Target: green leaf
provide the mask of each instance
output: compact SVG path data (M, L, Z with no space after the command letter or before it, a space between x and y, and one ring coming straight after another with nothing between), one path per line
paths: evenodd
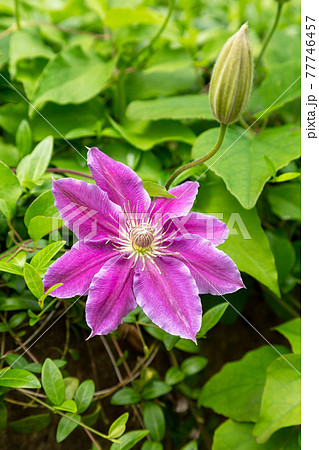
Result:
M7 420L7 410L4 404L1 401L0 406L0 432L5 428Z
M32 266L41 274L46 271L47 267L51 260L59 251L65 244L67 242L63 241L57 241L59 242L54 242L50 244L36 253L33 257L30 262L31 267Z
M136 169L136 173L144 180L153 180L159 182L161 181L161 171L162 169L160 161L152 152L146 152L142 154L140 163Z
M24 252L20 252L16 257L9 261L0 260L0 271L1 271L14 274L23 276L23 266L25 262L25 254ZM23 263L22 265L20 264Z
M301 198L300 183L290 183L288 184L274 186L270 187L267 192L268 198L272 211L279 217L283 220L301 220Z
M266 234L269 241L271 250L274 256L277 270L278 274L278 280L281 287L284 292L285 282L291 271L295 263L296 256L294 248L291 242L285 236L281 236L267 230Z
M9 330L9 328L6 324L2 323L0 323L0 330L1 334L3 332L5 332Z
M52 58L46 66L38 82L37 88L34 94L32 103L34 107L38 109L43 107L49 101L59 104L75 103L74 104L82 103L94 97L104 88L112 73L116 61L114 57L111 61L105 62L92 51L84 53L80 46L73 46L63 50ZM33 111L30 116L34 115Z
M180 337L179 336L171 335L170 334L165 332L164 336L163 337L163 342L166 348L166 350L170 351L176 344L180 339Z
M256 424L253 433L258 443L265 443L273 433L281 428L293 425L299 425L301 421L301 378L299 373L301 364L301 359L300 355L289 354L291 355L285 355L286 360L282 358L278 358L268 367L265 387L263 395L259 419ZM289 363L293 366L292 368Z
M266 155L264 155L264 158L268 168L270 175L274 178L276 178L276 168L274 163L271 158Z
M42 58L37 58L30 60L24 60L20 62L17 66L16 74L15 79L21 82L24 88L25 97L31 99L34 91L36 87L38 78L39 78L47 62Z
M269 169L265 161L264 155L272 160L276 169L277 170L285 166L292 160L297 159L300 155L300 132L294 125L286 125L275 128L269 128L258 134L252 136L247 131L244 135L242 128L228 129L223 143L221 148L216 155L205 163L209 167L210 171L214 172L224 180L228 189L239 201L244 208L249 209L253 208L257 201L262 191L265 184L270 179ZM192 157L195 159L205 155L214 145L217 140L219 129L214 128L205 132L198 137L195 142L192 151Z
M133 388L123 388L114 394L111 400L111 404L116 405L125 405L138 403L141 399L140 394Z
M38 304L42 310L43 306L44 308L44 302L48 295L52 292L59 287L63 285L63 283L58 283L52 286L48 289L46 291L38 300ZM29 321L30 325L31 326L35 324L39 320L39 316L34 316L36 317L31 317L31 320Z
M0 311L11 311L23 309L27 309L26 303L19 298L7 298L4 302L0 304ZM19 275L23 275L23 272L21 268L21 272L17 273ZM0 268L1 267L1 262L0 264ZM0 269L1 270L2 270L1 268Z
M103 0L86 0L85 2L87 6L95 12L103 22L108 12L109 8L108 2L106 2Z
M208 183L203 183L197 197L196 210L216 216L226 223L230 231L228 239L219 248L229 255L235 262L239 270L247 273L252 276L265 285L271 290L280 296L277 278L277 273L274 258L270 250L269 243L267 238L262 228L256 209L247 210L243 209L236 199L227 191L223 182L216 177L210 177Z
M26 417L22 419L14 421L8 423L8 427L15 432L21 434L28 434L35 433L41 431L47 427L50 423L51 419L50 414L37 414L39 415L34 415Z
M293 352L297 354L301 353L301 320L300 318L296 318L282 324L273 328L275 330L276 330L286 337L290 343L292 348Z
M47 296L48 295L52 292L59 287L63 285L63 283L58 283L54 285L49 288L41 298L42 302L44 301L44 300Z
M199 347L192 340L186 339L180 339L175 346L178 349L188 353L198 353L199 351Z
M42 280L36 269L34 267L27 263L25 263L24 270L24 275L25 281L28 287L34 296L39 299L43 294L44 292L44 288Z
M215 326L219 321L223 315L229 305L228 301L217 305L210 309L203 315L201 328L197 335L199 337L205 336L207 332Z
M7 165L0 161L0 210L7 219L10 219L13 215L15 211L17 201L22 193L22 189L16 176Z
M204 386L199 398L199 404L211 408L217 413L238 421L255 421L258 419L263 391L266 379L266 370L270 363L276 359L278 354L274 349L269 346L265 346L247 353L242 359L234 362L226 363L218 373L212 376ZM281 347L277 347L278 351L284 352L285 348Z
M78 424L68 418L74 419L78 422L82 421L81 420L81 416L73 413L67 413L66 416L62 417L60 421L59 422L57 429L56 436L57 443L61 442L69 436L75 428L77 428Z
M25 368L26 370L30 370L31 372L40 373L41 373L42 369L42 364L38 363L29 363ZM54 358L53 363L57 366L55 367L61 368L65 366L66 362L67 361L55 359Z
M194 61L185 48L180 47L175 49L165 47L156 51L150 59L146 68L142 71L138 71L127 75L125 82L128 103L134 100L141 100L159 97L166 97L187 91L189 92L198 86L198 79L197 72L194 66ZM139 120L138 116L135 120Z
M10 134L15 135L19 125L22 119L27 117L27 104L24 102L20 102L16 103L9 103L4 105L0 107L0 123L1 127L10 133Z
M157 403L153 402L145 402L144 409L143 417L144 423L146 427L149 431L151 438L155 441L161 441L165 434L165 430L166 426L165 421L165 417L162 408Z
M64 222L63 220L55 217L36 216L30 220L28 228L28 232L30 236L33 240L35 244L44 236L57 229L63 226Z
M260 86L254 89L248 103L248 110L252 112L254 116L259 117L262 115L264 119L274 111L297 98L301 96L301 82L299 78L300 76L300 60L294 57L291 61L280 61L280 63L271 66L271 73L265 78ZM281 42L280 46L284 45Z
M74 396L78 387L79 387L79 382L78 378L74 377L66 377L62 380L64 381L65 389L65 400L69 400L73 399Z
M111 8L107 10L107 14L105 14L104 21L104 25L112 29L115 29L123 27L127 27L131 25L144 24L151 24L160 22L163 17L151 9L146 7L141 6L133 9L129 8Z
M108 117L114 129L128 142L135 147L144 150L149 150L159 143L170 141L181 141L190 144L194 144L195 136L191 129L177 121L165 120L154 122L145 121L133 122L127 120L121 125L116 122L110 117Z
M198 445L196 441L192 441L190 442L184 446L181 450L198 450Z
M9 326L12 330L13 329L17 327L24 321L27 316L26 312L19 312L11 317L9 321Z
M25 367L28 365L28 361L23 356L13 353L9 353L5 358L6 363L7 363L12 369L14 365L16 369L22 369L29 370L29 369Z
M148 434L150 432L147 430L138 430L134 431L131 431L125 434L119 439L120 443L113 443L110 450L129 450L132 448Z
M135 120L137 119L142 121L151 120L171 119L180 120L189 119L214 120L211 110L209 106L209 102L207 94L200 94L198 95L188 95L176 96L164 98L160 98L153 100L135 101L129 104L126 111L126 116L131 120Z
M144 388L142 392L142 398L145 400L149 400L160 397L161 396L166 394L172 390L171 386L161 381L150 381Z
M292 180L301 176L301 173L297 172L286 172L288 173L283 173L276 177L275 180L270 180L277 183L279 183Z
M30 153L32 145L32 133L30 125L28 121L24 119L20 122L16 135L16 144L19 154L20 158L22 158L29 153Z
M25 215L24 220L26 227L30 227L29 226L31 219L37 216L52 217L59 217L59 213L57 209L54 205L54 197L51 190L50 190L43 193L36 198L31 204L26 211Z
M10 41L10 63L9 68L11 76L16 77L16 69L17 65L21 60L38 58L40 57L48 59L54 54L50 47L46 46L41 40L40 29L33 27L30 27L15 31L12 35Z
M289 27L281 29L277 29L270 42L264 57L265 63L268 69L279 63L283 61L290 61L296 58L296 54L300 53L301 46L298 27L295 26L291 28Z
M61 359L54 359L52 360L56 367L60 368L64 368L66 365L66 361Z
M76 413L77 411L77 406L74 400L70 399L69 400L65 400L60 406L54 406L55 409L64 411L69 412Z
M42 368L42 364L38 363L30 363L25 366L25 370L27 370L36 373L41 373Z
M78 411L79 413L83 413L88 408L92 401L94 395L95 387L93 380L85 380L85 381L81 383L79 387L78 387L74 398L77 405Z
M298 443L298 430L294 429L289 429L281 430L277 433L265 444L258 444L253 435L253 429L254 425L250 423L239 423L231 420L227 420L220 425L215 432L214 437L212 450L228 450L232 449L241 450L300 450L300 447Z
M110 427L108 433L109 438L116 439L120 437L125 432L126 426L127 421L129 417L129 413L124 413L113 422Z
M44 121L42 117L38 114L34 115L31 120L31 124L35 140L38 141L43 139L50 134L55 138L60 139L62 134L67 139L75 139L81 137L95 136L100 130L101 125L104 121L104 105L101 98L97 97L87 102L76 105L74 104L60 105L49 102L41 109L41 114L46 118L48 122ZM54 130L50 124L54 124ZM71 161L70 159L65 161Z
M1 136L0 138L0 161L1 161L5 164L10 167L16 167L19 161L19 156L18 151L16 147L10 143L5 142L2 138Z
M180 367L182 372L186 375L184 376L189 376L195 374L199 372L205 368L208 362L207 358L206 358L202 356L193 356L183 361Z
M163 450L163 446L160 442L146 441L142 444L141 450Z
M52 136L48 136L37 145L31 154L27 155L22 159L17 168L17 176L19 181L21 185L32 188L45 172L50 162L52 156L53 146L53 140Z
M46 359L42 367L41 379L42 379L43 388L48 398L53 404L58 406L61 405L64 400L65 396L65 387L62 375L60 371L53 362L50 358L46 358Z
M174 195L169 193L165 187L151 181L143 181L143 185L144 189L148 192L150 196L155 197L173 198L177 198Z
M0 386L12 388L22 388L37 389L41 387L40 381L38 379L35 375L23 369L9 369L5 368L3 372L0 373Z
M179 383L184 380L185 375L184 374L178 367L170 367L166 373L165 378L165 383L166 383L171 386Z

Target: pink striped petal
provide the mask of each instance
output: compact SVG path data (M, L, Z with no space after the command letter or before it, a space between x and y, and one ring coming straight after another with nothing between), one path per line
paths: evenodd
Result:
M195 212L191 212L185 216L174 218L166 223L164 227L164 231L168 231L169 233L178 237L182 236L187 239L192 239L192 234L195 234L209 240L213 245L217 246L221 244L226 240L228 233L228 229L226 225L215 217L205 214Z
M148 194L144 188L142 181L134 171L124 164L114 160L98 149L94 147L88 151L88 165L97 184L101 189L107 193L111 201L130 211L138 212L147 211L151 202Z
M124 317L136 307L136 303L134 299L132 287L133 279L132 259L128 260L118 255L106 261L106 263L95 276L90 287L88 299L86 305L86 320L92 331L90 337L97 335L104 335L116 330L118 326L122 323Z
M189 267L190 271L196 282L200 293L210 293L214 295L221 295L234 292L241 288L245 287L243 283L239 272L235 264L229 256L220 250L214 247L212 243L205 239L199 236L193 235L193 239L176 238L169 248L169 252L177 252L175 257Z
M169 193L173 194L177 198L167 198L159 197L155 199L152 203L150 211L152 216L162 216L164 221L170 218L174 218L185 215L189 212L192 207L196 197L198 190L199 184L195 182L188 181L169 190Z
M50 295L62 298L69 298L78 295L86 295L93 278L96 273L101 269L108 259L114 257L115 253L111 245L107 245L103 242L95 243L85 243L78 241L71 249L53 263L46 272L43 282L46 290L58 283L63 283L63 285L53 291Z
M108 195L97 186L78 180L71 178L67 178L54 181L52 191L55 198L55 205L64 221L66 226L74 232L76 236L85 241L97 241L103 239L107 240L108 236L119 235L116 227L120 209L119 207L109 200Z
M196 335L201 325L202 309L197 287L195 282L187 266L176 259L168 256L163 258L159 257L155 258L152 262L145 258L145 267L143 270L143 264L139 261L135 271L133 288L137 303L139 304L147 316L157 325L168 333L192 340L196 342Z

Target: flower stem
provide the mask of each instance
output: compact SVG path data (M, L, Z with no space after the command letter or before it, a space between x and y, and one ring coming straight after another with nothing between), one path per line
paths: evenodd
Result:
M282 9L283 3L278 2L277 11L274 23L272 27L266 36L260 53L255 63L255 69L260 64L261 60L266 49L275 30L276 30L280 17Z
M207 154L202 157L183 166L176 170L171 176L165 186L167 190L171 184L175 179L175 178L183 172L191 168L201 164L213 157L217 151L218 151L222 144L226 133L227 125L228 124L220 124L220 129L218 139L215 145Z
M18 29L21 29L20 20L19 2L19 0L14 0L15 17L16 23Z

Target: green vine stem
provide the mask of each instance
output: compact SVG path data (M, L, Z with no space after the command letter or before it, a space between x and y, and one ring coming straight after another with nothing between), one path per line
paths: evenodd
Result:
M201 164L205 162L214 156L220 148L223 142L226 132L227 128L227 124L220 124L220 127L218 139L215 145L207 154L200 158L194 161L190 162L176 170L171 176L168 180L165 186L167 190L171 184L175 179L176 177L185 171L191 168Z
M270 41L270 40L276 29L279 21L283 5L283 3L279 2L278 3L276 16L272 27L269 32L266 36L260 53L255 63L255 68L257 68L260 63L264 53Z

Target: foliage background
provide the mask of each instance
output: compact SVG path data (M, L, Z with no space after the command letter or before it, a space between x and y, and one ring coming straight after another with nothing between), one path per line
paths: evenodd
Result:
M290 174L300 172L300 2L284 3L279 24L259 66L255 70L254 88L243 120L229 127L224 145L213 160L184 174L177 181L199 178L201 186L194 210L221 215L232 231L230 238L220 247L233 258L243 275L247 289L223 298L202 295L205 318L198 346L160 331L137 309L113 335L85 342L88 332L83 313L85 301L83 297L68 311L73 300L45 299L41 279L50 263L72 245L73 237L64 227L52 202L51 177L72 176L91 182L86 164L86 147L97 146L113 158L131 166L144 180L163 184L176 167L206 153L216 141L219 126L210 112L207 93L212 66L224 42L247 20L255 59L276 14L277 4L274 0L249 1L191 0L162 1L158 0L23 0L0 0L0 212L1 259L0 270L1 368L13 367L0 377L0 440L2 448L110 448L177 449L227 448L258 449L299 448L300 401L299 374L294 370L300 363L300 179ZM284 360L264 341L263 336L277 347ZM123 417L109 430L110 424L119 416ZM246 123L253 126L242 137ZM37 304L42 296L44 310Z

